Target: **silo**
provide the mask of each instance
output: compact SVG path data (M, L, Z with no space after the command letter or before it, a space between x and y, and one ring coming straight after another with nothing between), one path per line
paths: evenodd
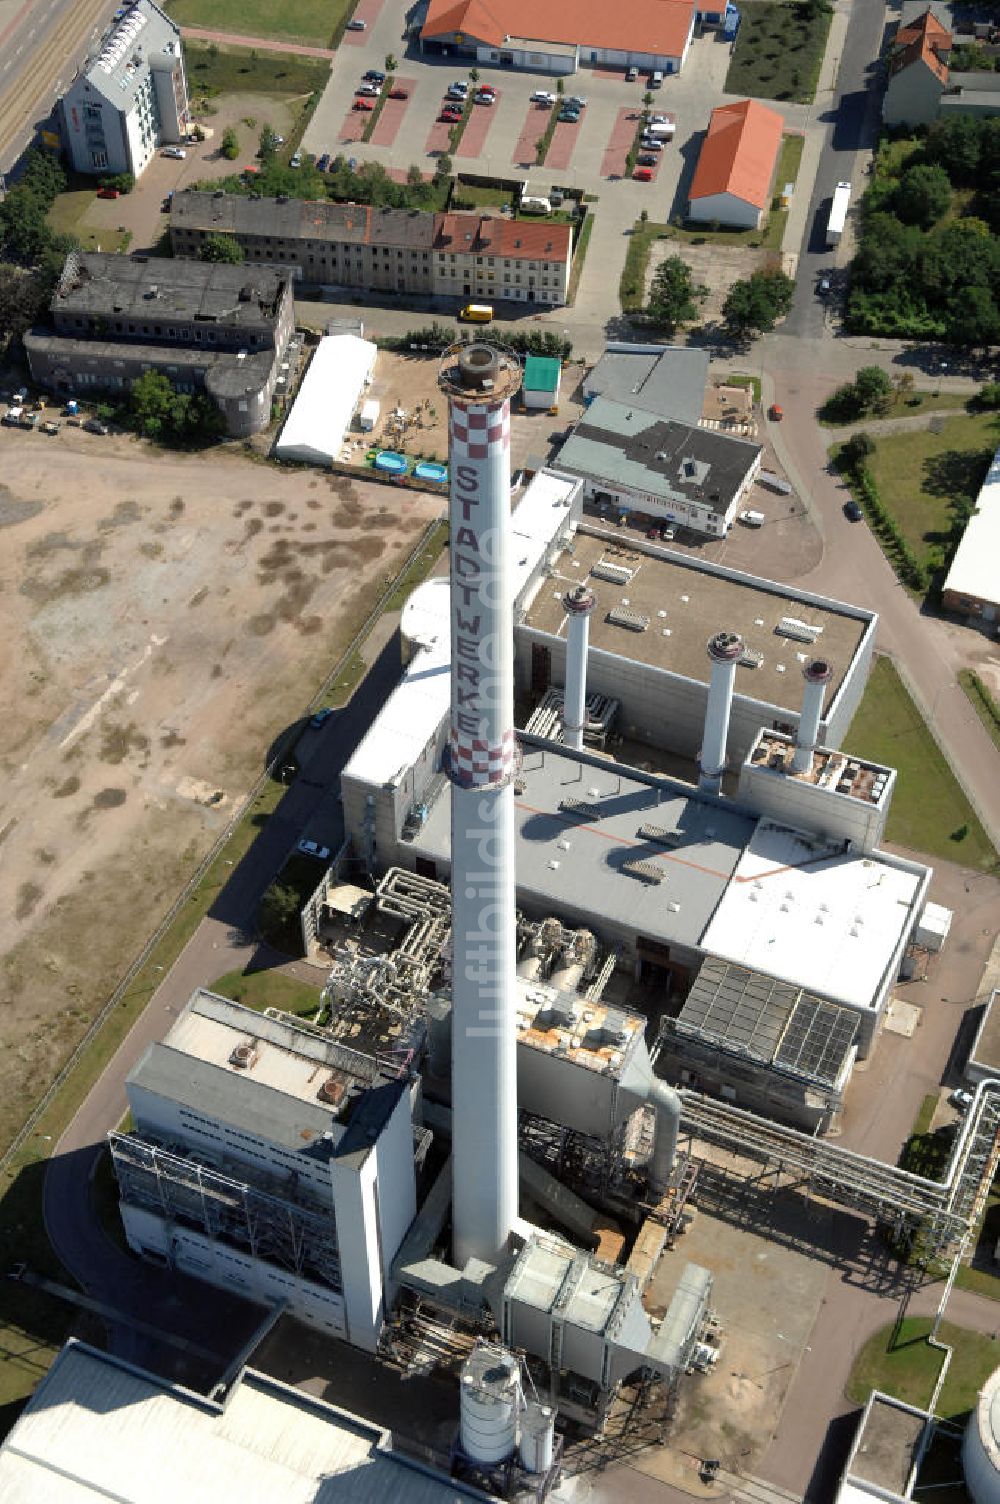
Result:
M977 1402L969 1417L962 1443L962 1458L967 1488L975 1504L1000 1504L1000 1367L990 1375L979 1394Z
M551 1407L534 1401L528 1401L522 1417L519 1452L522 1464L527 1472L537 1474L547 1473L552 1466L554 1451L555 1410Z
M511 1456L515 1448L521 1394L519 1366L514 1356L504 1348L479 1341L463 1366L460 1387L460 1438L462 1450L471 1461L486 1465L501 1463Z

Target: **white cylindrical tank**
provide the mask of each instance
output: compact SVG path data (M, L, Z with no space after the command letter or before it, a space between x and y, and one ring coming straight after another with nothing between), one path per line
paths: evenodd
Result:
M969 1417L962 1444L962 1458L967 1488L975 1504L1000 1504L1000 1367L990 1375L979 1394L977 1402Z
M534 1401L528 1401L522 1417L519 1452L522 1464L529 1473L539 1474L548 1472L553 1464L555 1413L553 1408Z
M496 1464L509 1458L515 1449L520 1396L520 1377L518 1363L512 1354L501 1348L480 1341L473 1350L463 1367L460 1388L460 1438L462 1449L469 1459L484 1464Z
M832 669L829 663L822 659L813 659L802 667L805 684L802 707L796 739L796 746L792 761L792 770L797 773L808 772L812 766L813 753L817 743L826 688L832 677Z
M700 762L699 790L715 795L720 792L723 773L725 769L727 741L736 668L744 646L742 638L736 633L722 631L710 639L707 648L712 667L707 701Z

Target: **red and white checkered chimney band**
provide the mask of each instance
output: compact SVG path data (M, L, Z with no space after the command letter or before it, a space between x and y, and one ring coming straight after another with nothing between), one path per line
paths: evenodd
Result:
M464 408L454 403L450 411L450 428L452 461L457 458L485 459L498 450L508 450L510 443L510 403L505 401L498 405L487 407Z
M499 744L490 744L483 740L465 738L452 727L450 738L449 774L453 782L467 788L504 786L514 778L517 762L517 743L515 730L505 731Z

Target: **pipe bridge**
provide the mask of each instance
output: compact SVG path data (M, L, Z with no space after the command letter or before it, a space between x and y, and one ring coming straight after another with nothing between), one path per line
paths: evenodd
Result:
M900 1230L923 1231L927 1258L945 1255L978 1221L1000 1160L1000 1079L981 1082L958 1133L942 1181L929 1179L779 1124L728 1103L681 1088L681 1128L692 1139L714 1144L736 1155L762 1164L786 1187L797 1188L845 1208L857 1210Z

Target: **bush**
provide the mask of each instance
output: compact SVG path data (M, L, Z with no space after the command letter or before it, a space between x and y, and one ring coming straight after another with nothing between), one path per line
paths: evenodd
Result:
M991 382L985 384L972 400L974 406L983 411L1000 409L1000 382Z
M241 264L244 260L244 251L238 241L232 236L224 234L211 234L200 245L198 253L199 259L208 262L228 264Z
M228 160L234 160L239 156L240 150L238 134L233 127L227 127L223 133L221 144L221 154Z
M132 191L135 185L135 177L130 171L120 174L102 177L98 180L100 188L115 190L122 194L126 194Z
M750 333L767 332L773 329L778 319L788 313L794 292L794 281L781 271L761 270L753 273L749 279L738 281L732 285L723 306L723 317L728 333L737 338L746 338Z
M671 336L679 324L690 322L697 314L697 305L706 295L706 289L694 283L690 269L681 257L674 255L665 258L654 274L646 313L649 319L666 333Z

